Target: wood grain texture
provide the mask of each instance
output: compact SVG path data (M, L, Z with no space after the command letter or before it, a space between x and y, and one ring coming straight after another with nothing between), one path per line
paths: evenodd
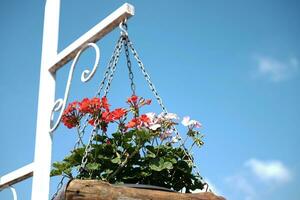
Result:
M173 192L168 192L155 190L141 189L130 188L121 186L115 186L108 183L102 181L92 180L72 180L68 185L65 191L60 194L55 200L166 200L170 199L173 200L226 200L222 197L219 197L213 194L208 192L200 193L193 193L185 194Z

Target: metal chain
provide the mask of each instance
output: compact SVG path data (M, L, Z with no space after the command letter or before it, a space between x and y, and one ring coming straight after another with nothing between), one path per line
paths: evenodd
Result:
M152 83L151 79L144 66L144 65L141 60L137 52L134 47L132 42L131 42L128 37L128 43L132 53L137 61L140 68L141 69L144 76L151 90L155 97L162 109L164 113L167 113L167 110L163 103L162 99L159 95L154 84Z
M106 80L108 79L108 81L105 89L104 96L106 96L108 92L109 88L111 84L116 67L117 63L118 63L119 57L122 47L123 40L121 36L118 40L118 41L112 56L109 62L107 70L106 69L104 77L103 79L96 94L96 96L100 96L101 91L103 88ZM98 120L96 120L96 122L94 125L91 136L90 136L88 144L85 149L84 156L83 156L79 171L81 171L85 170L86 165L88 161L88 155L92 149L92 145L91 147L92 142L97 134L98 130ZM87 119L83 130L85 129L88 123L88 117Z
M164 113L165 114L169 113L163 103L162 99L159 95L154 84L152 83L151 79L144 66L137 52L134 47L132 42L129 39L127 35L128 41L128 43L132 53L137 61L140 68L151 90L158 102L162 109ZM188 153L184 146L184 145L180 139L180 146L183 146L184 148L183 149L185 154L189 160L189 161L193 163L194 170L195 172L200 178L204 183L204 185L207 185L207 191L209 187L209 184L203 180L202 176L201 176L198 168L197 165L195 165L194 161L191 155ZM180 135L177 129L173 125L173 131L174 131L176 135L180 137Z
M62 177L60 181L57 186L56 192L52 195L51 200L52 200L57 196L63 185L63 182L66 177L63 173L62 176ZM78 138L74 146L72 151L73 151L79 147L80 145L81 140L82 142L82 138L84 134L84 131L79 131L78 134ZM78 130L80 130L80 125L77 126ZM72 177L71 178L72 180Z
M53 200L58 194L58 193L61 189L63 185L63 183L64 179L68 176L66 176L63 174L62 173L62 177L60 181L57 186L56 192L52 195L51 200ZM80 130L78 133L78 138L74 146L72 151L73 151L79 147L80 145L81 140L82 142L82 138L84 134L84 131L81 132ZM76 128L78 128L79 131L80 129L80 125ZM72 177L71 178L72 180Z
M79 171L81 171L85 170L85 169L88 159L87 160L88 155L92 149L92 142L97 134L98 130L98 121L97 119L95 125L94 123L94 128L93 128L91 136L90 136L88 144L85 149L84 156L83 155Z
M109 89L110 89L112 80L113 80L120 54L122 50L122 45L124 44L125 53L127 62L127 66L129 71L129 77L131 84L131 89L133 94L135 94L135 89L136 87L134 83L134 76L132 70L132 64L130 60L129 50L128 49L128 45L135 59L136 59L141 70L151 90L162 109L165 114L169 113L163 103L162 99L159 95L154 84L152 82L150 76L147 72L138 54L133 45L133 43L129 40L127 30L127 24L123 22L122 25L122 29L121 36L118 40L116 45L114 51L104 75L103 79L100 84L99 88L95 96L100 96L101 91L103 88L106 80L108 80L104 91L104 96L107 96ZM97 123L95 123L91 136L90 136L88 144L85 149L84 155L81 162L80 171L85 170L86 165L88 161L88 155L92 149L92 142L97 134L99 129ZM209 187L200 175L199 171L193 160L192 156L187 152L185 148L183 148L185 153L188 158L194 165L195 172L201 179L207 187L207 191ZM88 119L86 119L85 124L81 130L79 126L79 137L77 141L74 146L74 149L78 147L83 136L86 127L88 123ZM58 192L63 186L63 181L66 176L63 176L57 187L57 190L51 199L52 200L57 196ZM179 132L177 131L176 127L173 127L174 132L179 136ZM184 146L182 142L180 140L180 145ZM98 122L98 120L95 121Z
M104 86L105 82L108 78L109 77L109 73L115 62L116 57L117 53L118 52L123 41L123 37L119 37L119 38L115 47L112 55L106 69L102 80L95 96L100 96L100 94ZM86 128L88 124L89 118L87 117L82 127L80 125L77 127L79 131L78 132L78 138L75 144L74 143L73 151L80 146L80 142L81 142L85 132L85 128ZM62 176L62 177L59 183L58 183L56 192L52 195L51 200L53 200L57 195L60 189L62 188L64 179L67 177L63 175ZM86 158L82 161L86 162L81 166L85 167L87 160ZM85 154L85 158L86 156L87 158L87 154ZM92 139L93 141L93 138Z
M128 38L127 34L124 38L124 46L126 58L127 64L129 75L131 90L133 95L135 95L136 86L134 82L134 75L132 71L132 64L130 60L130 56L128 46Z
M112 68L110 70L110 74L104 91L104 96L107 96L109 90L111 85L112 79L113 81L114 74L116 70L117 62L118 64L120 54L122 50L123 40L123 36L120 37L122 42L117 46L117 49L115 57Z
M108 79L109 75L110 70L111 72L111 68L112 68L115 61L115 60L118 50L120 47L122 43L122 39L124 38L120 37L119 38L113 52L113 55L112 55L108 64L108 66L106 70L103 78L99 86L99 88L96 94L96 96L100 96L101 90L103 89L105 82Z
M56 197L63 186L63 182L66 176L63 175L62 179L60 181L57 186L56 192L52 195L51 200L54 200L55 198Z
M85 131L83 130L84 131L80 131L82 130L80 124L76 127L78 131L78 137L76 143L74 144L73 151L79 147L81 142L82 145L83 143L82 138L83 138Z
M116 57L120 47L122 44L122 37L119 37L119 38L115 47L112 55L105 71L104 76L100 84L96 94L96 95L94 96L99 97L106 81L109 78L111 70L115 61ZM89 117L88 116L83 124L83 126L81 130L80 128L80 133L84 132L86 127L87 127L89 119Z

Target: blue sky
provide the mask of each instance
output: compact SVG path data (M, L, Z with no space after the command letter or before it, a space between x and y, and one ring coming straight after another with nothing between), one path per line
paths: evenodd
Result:
M300 96L299 92L300 80L300 2L291 0L239 1L235 0L167 1L143 1L133 0L129 2L136 7L136 16L129 20L129 33L169 111L182 116L189 115L204 124L202 131L205 135L205 146L195 152L196 161L201 173L211 184L217 193L234 200L246 200L281 199L298 200L300 196L299 188L300 161L299 152ZM22 1L12 0L0 3L0 41L1 45L0 64L0 90L1 94L0 107L0 176L25 165L33 162L42 36L44 1ZM126 1L106 1L100 0L80 1L62 0L61 5L59 47L59 52ZM71 89L70 100L93 96L102 77L103 69L109 58L119 34L117 29L98 43L101 49L101 58L99 70L91 82L82 85L79 78L84 66L91 65L92 61L88 55L82 58L77 69ZM120 106L124 105L123 101L130 93L123 56L109 96L112 105ZM55 133L53 145L53 160L61 160L72 148L76 138L73 132L61 126ZM135 64L134 68L138 94L148 98L153 98ZM69 64L57 73L57 98L62 97L65 87ZM20 199L30 199L31 179L15 185ZM12 199L11 191L5 190L0 193L0 200ZM51 178L51 193L54 192L59 178ZM154 104L153 110L159 112L158 106Z

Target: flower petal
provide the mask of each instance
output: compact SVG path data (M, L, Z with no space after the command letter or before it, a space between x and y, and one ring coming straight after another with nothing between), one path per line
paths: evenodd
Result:
M185 116L184 118L183 116L182 124L185 126L189 126L190 124L189 125L190 121L190 117L189 116Z
M148 128L155 131L156 130L162 126L159 124L155 124L153 125L152 125Z
M178 117L175 113L167 113L164 117L167 119L171 120L175 120L179 118Z

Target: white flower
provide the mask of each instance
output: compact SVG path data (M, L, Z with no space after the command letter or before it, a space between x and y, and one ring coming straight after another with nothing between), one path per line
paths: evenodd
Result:
M179 142L180 139L181 141L181 137L177 135L175 136L173 136L171 140L171 143L175 143Z
M146 113L146 115L150 120L152 123L156 117L156 114L152 112L148 112L150 113Z
M158 118L163 119L173 120L178 119L178 116L174 113L165 113L163 112L159 114L158 117Z
M165 116L166 119L173 120L174 118L174 120L178 119L178 116L176 114L172 113L167 113Z
M190 120L190 118L191 117L187 116L183 118L182 123L184 126L191 126L196 128L200 128L202 126L200 122L195 120Z
M149 125L149 129L153 130L154 131L161 127L161 125L159 124L154 124L150 126Z

